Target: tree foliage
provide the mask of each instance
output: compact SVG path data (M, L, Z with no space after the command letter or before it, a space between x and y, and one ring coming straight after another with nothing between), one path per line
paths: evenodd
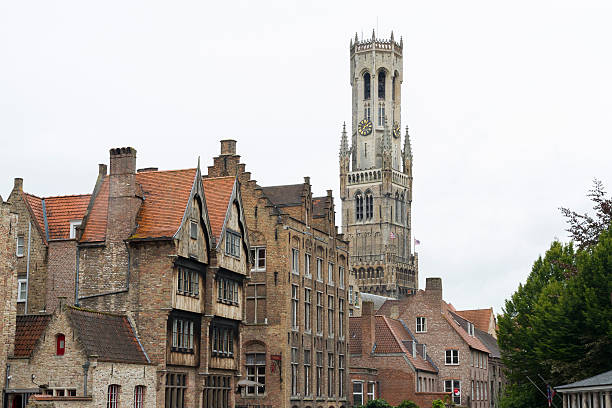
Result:
M383 399L375 399L367 402L363 407L364 408L393 408L393 406L392 406Z
M577 251L572 243L564 244L554 241L545 255L536 261L528 278L506 302L504 309L498 320L498 340L509 383L501 402L500 407L529 408L547 407L547 401L529 380L534 381L541 389L546 388L543 379L555 386L579 380L612 369L612 231L606 200L602 200L603 190L598 182L591 197L601 207L595 218L569 218L570 232L580 239ZM591 235L597 229L599 233L594 239ZM606 220L609 224L604 228L601 223ZM576 220L582 220L583 224L578 225Z
M419 408L419 406L415 403L412 401L408 400L404 400L396 407L399 408Z
M441 400L437 399L432 402L432 408L446 408L446 404Z

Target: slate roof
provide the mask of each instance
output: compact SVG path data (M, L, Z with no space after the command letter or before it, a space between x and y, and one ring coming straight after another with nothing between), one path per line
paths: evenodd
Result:
M236 181L234 177L219 177L215 178L203 178L203 183L206 202L211 229L213 234L218 241L220 239L222 230L233 189Z
M496 358L501 358L501 353L496 339L491 335L488 332L475 328L475 335L485 346L489 350L491 357Z
M305 184L301 183L302 184L287 185L275 186L261 187L264 194L273 204L281 207L288 206L302 205L302 196Z
M481 309L456 311L457 314L473 323L475 327L483 331L488 332L491 319L495 320L492 307L488 309Z
M67 311L69 319L79 341L88 356L97 355L100 361L135 363L149 363L147 356L138 341L126 316L122 315L90 311L77 308L69 307Z
M323 197L313 197L313 217L317 218L326 216L331 206L332 197L325 196Z
M52 316L47 314L43 314L39 315L17 315L16 320L15 345L14 354L17 357L30 357L34 348L40 337L46 328Z
M555 387L555 389L560 391L565 390L569 391L570 389L577 388L595 387L610 386L612 387L612 370L611 370L595 376L572 383Z
M448 312L443 314L444 318L447 320L450 325L469 346L474 349L479 350L486 353L491 353L482 342L478 338L474 336L470 336L450 314L452 312Z
M137 229L130 239L163 238L173 237L180 227L193 185L197 169L191 169L164 171L148 171L135 174L135 180L142 189L144 200L136 217ZM98 194L95 198L92 208L87 220L81 242L99 242L105 240L108 209L109 187L109 176L105 176Z
M394 298L377 295L368 293L360 293L361 299L362 299L362 303L366 301L372 302L373 304L373 309L374 311L378 311L387 300L391 301L395 300Z

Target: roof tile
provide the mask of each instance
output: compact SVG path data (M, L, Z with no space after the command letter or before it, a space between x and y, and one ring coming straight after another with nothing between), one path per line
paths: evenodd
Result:
M18 357L30 357L38 340L46 328L51 319L51 315L18 315L16 318L15 344L14 355Z
M203 178L203 183L206 200L206 205L208 212L209 219L212 232L216 239L220 240L223 225L226 216L230 198L236 181L234 177L219 177L217 178Z
M70 239L70 221L83 219L89 203L91 195L86 194L84 195L75 195L52 197L48 197L44 198L50 240L57 239Z

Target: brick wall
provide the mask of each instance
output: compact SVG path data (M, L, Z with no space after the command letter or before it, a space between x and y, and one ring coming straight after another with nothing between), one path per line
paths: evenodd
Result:
M15 268L15 250L16 230L13 225L18 221L16 215L11 213L12 206L8 203L4 202L0 196L0 299L2 299L0 306L0 370L5 373L6 361L7 355L13 355L14 345L17 291L17 276ZM4 387L5 375L0 376L0 387Z
M59 241L49 241L48 254L47 279L46 306L48 312L53 312L59 304L59 298L64 297L68 304L73 304L75 297L75 282L76 260L76 240L63 240Z

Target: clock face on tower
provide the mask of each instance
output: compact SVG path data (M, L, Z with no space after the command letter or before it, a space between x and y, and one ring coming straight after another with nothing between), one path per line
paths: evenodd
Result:
M358 131L360 135L365 136L369 135L372 131L373 127L372 122L368 119L364 119L358 123Z
M395 122L393 130L393 135L395 138L399 138L400 136L400 127L398 122Z

